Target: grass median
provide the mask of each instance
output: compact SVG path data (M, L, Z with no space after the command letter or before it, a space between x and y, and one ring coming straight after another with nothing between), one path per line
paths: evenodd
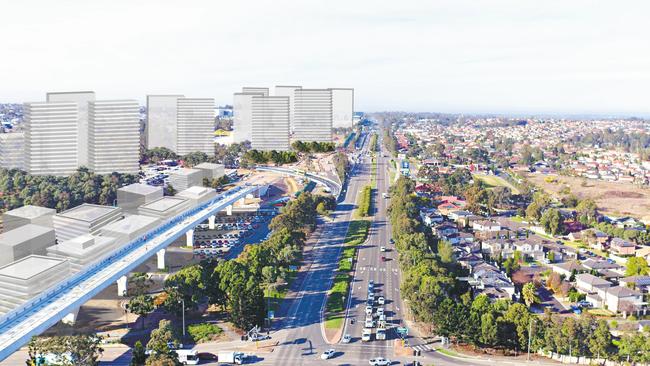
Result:
M351 273L353 261L356 253L357 247L365 241L367 237L371 222L367 220L355 220L350 223L344 243L344 248L338 265L337 272L328 295L326 304L325 327L331 329L340 328L344 320L345 303L346 303L350 282L352 278Z

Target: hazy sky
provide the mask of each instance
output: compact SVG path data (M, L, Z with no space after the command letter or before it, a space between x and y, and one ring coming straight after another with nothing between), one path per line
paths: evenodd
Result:
M179 93L194 97L213 97L221 104L232 103L232 94L244 86L302 85L306 87L355 87L356 110L402 110L413 111L521 113L586 113L650 115L650 1L637 1L493 1L469 0L431 1L323 0L315 1L177 1L80 1L20 1L5 1L0 22L0 102L44 101L46 91L94 90L101 99L132 98L144 101L146 94Z

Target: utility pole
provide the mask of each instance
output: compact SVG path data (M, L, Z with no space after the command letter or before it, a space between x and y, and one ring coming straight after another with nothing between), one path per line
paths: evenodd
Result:
M528 346L527 357L527 361L530 361L530 352L531 342L531 338L532 330L531 332L532 324L532 318L529 322L528 337Z

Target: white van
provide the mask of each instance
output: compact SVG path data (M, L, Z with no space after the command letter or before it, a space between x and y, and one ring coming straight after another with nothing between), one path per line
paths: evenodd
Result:
M196 365L199 363L198 352L195 350L183 349L175 350L175 353L176 351L178 357L178 361L182 363L184 365Z

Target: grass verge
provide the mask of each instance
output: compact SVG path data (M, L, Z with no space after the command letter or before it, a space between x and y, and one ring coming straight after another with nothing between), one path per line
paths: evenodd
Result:
M351 279L351 273L353 261L357 248L357 246L365 241L367 237L371 222L367 220L355 220L350 223L344 242L344 246L335 277L328 295L326 304L325 327L328 329L336 329L340 327L344 319L344 312Z

